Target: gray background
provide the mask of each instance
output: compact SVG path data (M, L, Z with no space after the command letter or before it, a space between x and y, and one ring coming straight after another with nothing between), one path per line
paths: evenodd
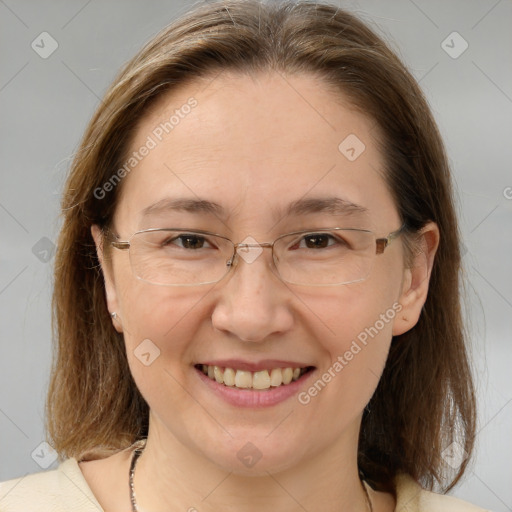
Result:
M51 354L50 303L52 288L53 243L57 236L60 193L71 158L87 122L117 70L144 43L190 3L182 1L110 1L90 0L30 1L0 0L0 142L1 152L0 193L0 318L0 480L55 467L51 452L42 444L44 404ZM512 142L512 2L508 0L455 1L397 0L384 2L366 0L339 3L358 14L386 37L412 70L425 91L444 137L452 166L465 249L464 262L468 283L468 313L479 402L479 429L475 462L462 484L452 494L498 512L512 511L512 386L511 381L512 355L512 236ZM44 60L31 46L33 40L41 46L39 34L46 31L58 44L56 51ZM465 52L454 58L463 48L464 40L449 35L456 30L469 45ZM45 35L45 48L38 51L49 51L51 42Z

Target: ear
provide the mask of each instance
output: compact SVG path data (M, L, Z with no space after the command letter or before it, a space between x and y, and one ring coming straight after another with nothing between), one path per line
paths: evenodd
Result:
M101 228L95 224L91 226L91 233L95 243L97 255L100 262L102 272L104 279L107 306L110 313L117 313L117 318L112 319L115 329L119 332L123 332L120 320L118 299L114 279L112 266L110 261L107 261L104 255L103 240L103 234Z
M392 335L398 335L403 334L412 328L418 322L422 309L427 297L431 273L436 252L439 245L440 235L437 224L430 222L421 230L416 241L414 242L412 260L409 267L404 270L403 284L399 302L402 308L394 321Z

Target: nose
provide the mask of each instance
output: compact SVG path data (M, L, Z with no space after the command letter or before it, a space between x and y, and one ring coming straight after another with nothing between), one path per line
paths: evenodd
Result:
M217 296L212 316L213 328L236 337L242 341L255 342L263 341L272 335L281 334L291 329L293 325L293 316L291 308L291 292L274 272L270 248L252 248L239 248L233 263L234 268L227 275L217 286Z

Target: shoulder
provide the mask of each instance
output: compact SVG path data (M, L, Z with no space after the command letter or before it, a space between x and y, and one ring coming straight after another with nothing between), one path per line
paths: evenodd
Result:
M404 474L400 474L395 479L397 499L395 512L489 512L487 510L452 496L440 494L423 489L411 476Z
M61 463L57 469L30 474L0 483L0 512L24 512L37 509L38 512L102 512L102 509L88 485L75 458L70 458Z

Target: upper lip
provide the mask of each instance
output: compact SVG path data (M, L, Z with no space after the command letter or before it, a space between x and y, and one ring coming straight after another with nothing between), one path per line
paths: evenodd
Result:
M217 366L223 368L230 368L240 370L255 372L263 370L270 370L276 368L285 368L289 367L294 368L299 368L312 367L309 364L295 361L289 361L272 359L268 359L255 362L246 361L238 359L218 359L214 360L203 361L197 364L202 364L210 366Z

